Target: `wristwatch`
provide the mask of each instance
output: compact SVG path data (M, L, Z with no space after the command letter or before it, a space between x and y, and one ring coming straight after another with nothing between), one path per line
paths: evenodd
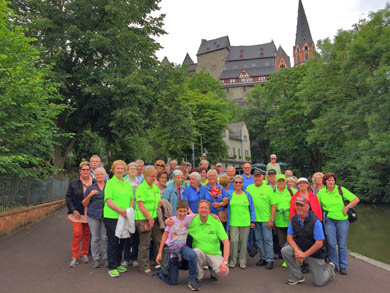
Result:
M226 266L228 263L227 261L223 261L223 262Z

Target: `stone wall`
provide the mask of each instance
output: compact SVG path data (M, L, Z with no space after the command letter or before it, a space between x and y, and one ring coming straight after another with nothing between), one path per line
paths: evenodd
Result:
M0 214L0 237L8 236L9 235L24 227L32 224L37 222L41 220L51 213L64 206L65 206L65 199L46 203L18 209L1 213Z
M219 80L219 78L222 73L225 69L226 67L226 59L228 55L229 51L226 49L220 49L222 50L215 51L197 56L197 65L196 72L199 72L204 71L209 73L214 79Z

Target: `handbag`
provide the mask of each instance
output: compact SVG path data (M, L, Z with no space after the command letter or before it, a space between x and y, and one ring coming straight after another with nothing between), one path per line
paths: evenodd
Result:
M148 220L138 220L139 228L139 232L142 232L140 233L151 231L153 227L150 225ZM156 208L156 197L154 194L154 208ZM152 214L153 215L154 213L154 209Z
M350 223L353 223L358 220L358 215L355 209L353 208L348 208L348 213L347 211L348 217L348 219ZM343 200L344 206L346 206L346 203L343 194L341 186L338 186L338 190Z
M227 222L227 213L225 208L224 210L220 211L218 211L218 216L221 222ZM214 201L215 203L216 201L214 197L212 197Z
M250 229L250 233L248 239L247 247L248 255L251 257L257 256L256 255L258 251L257 247L255 245L255 238L254 229Z

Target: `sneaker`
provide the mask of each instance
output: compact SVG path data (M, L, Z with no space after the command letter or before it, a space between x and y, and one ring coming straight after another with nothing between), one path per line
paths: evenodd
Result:
M77 258L72 258L71 262L69 263L69 267L75 267L78 263L78 262Z
M81 257L81 261L85 264L89 262L89 259L87 255L82 255Z
M336 274L335 273L335 264L333 262L329 262L329 264L328 264L331 271L331 275L330 280L333 280L334 279Z
M121 265L117 267L116 270L121 273L123 273L127 271L127 268Z
M291 285L295 285L301 283L303 283L305 280L303 276L302 278L297 280L289 279L287 280L286 284Z
M107 268L109 266L107 258L105 261L104 259L104 267Z
M138 267L139 265L138 261L133 261L132 264L133 267Z
M203 265L203 270L209 270L209 268L206 264L204 267Z
M108 272L109 276L113 278L118 277L120 276L118 275L120 275L118 270L114 269L113 270L109 270Z
M228 267L233 269L234 267L235 269L235 263L231 262L229 262L228 265Z
M93 264L92 267L95 268L100 268L100 261L98 260L93 260Z
M287 268L287 263L285 262L283 262L282 265L283 268Z
M121 263L121 267L122 266L126 268L128 268L129 264L130 264L129 261L124 261Z
M347 275L347 269L345 268L341 268L340 266L339 273L342 275Z
M196 279L197 284L198 282L198 287L200 288L203 284L203 279Z
M157 273L162 272L162 270L161 265L156 265L155 268L155 272Z
M264 267L268 270L269 270L273 269L274 265L275 264L271 261L272 262L267 262L266 266Z
M197 281L193 280L189 280L188 283L187 282L189 288L193 291L199 291L199 285Z
M218 281L218 275L213 271L215 270L210 270L210 276L211 280Z
M309 264L305 262L303 262L301 266L301 272L304 274L309 272Z
M240 268L242 269L246 269L247 265L246 267L246 264L240 264Z
M260 259L256 264L256 266L264 266L268 263L263 259Z

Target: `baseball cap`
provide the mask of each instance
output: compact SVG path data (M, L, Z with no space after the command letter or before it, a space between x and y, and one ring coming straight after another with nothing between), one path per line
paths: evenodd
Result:
M302 177L298 179L296 183L297 184L299 184L301 182L305 182L309 184L308 179L304 177Z
M278 181L282 179L285 181L286 181L286 176L283 174L279 174L277 175L276 176L276 181Z
M223 166L222 163L218 163L217 162L216 167L219 166Z
M253 176L260 175L261 177L262 174L260 170L255 169L253 173Z
M298 204L304 205L308 204L308 200L302 197L303 196L299 196L295 199L295 203Z
M270 169L267 174L269 175L276 174L276 171L274 169Z

